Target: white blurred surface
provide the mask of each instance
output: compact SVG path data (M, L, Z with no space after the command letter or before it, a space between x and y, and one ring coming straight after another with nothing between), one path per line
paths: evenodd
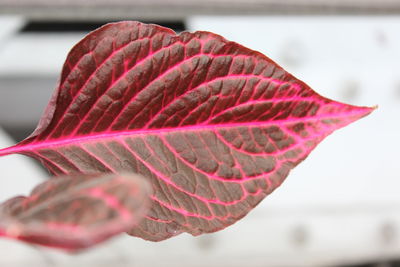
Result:
M15 33L15 31L19 29L24 23L25 22L23 18L18 16L0 16L0 26L1 24L0 33L0 42L4 43L5 42Z
M379 105L379 109L369 116L335 133L320 144L311 154L308 159L297 167L279 189L265 200L249 215L234 225L218 233L194 238L186 234L160 243L153 243L126 236L119 237L85 253L72 256L45 249L36 249L10 240L0 240L0 266L115 266L307 266L322 266L400 258L400 209L398 152L400 148L399 138L400 80L400 34L400 18L392 17L260 17L256 18L236 17L197 17L188 20L189 31L200 29L215 32L266 54L323 95L350 103L364 105ZM4 178L0 186L0 198L4 198L17 193L24 193L45 175L40 173L20 156L0 157L0 168ZM49 66L61 65L65 55L60 53L70 41L60 39L47 42ZM11 142L3 137L0 147L8 146ZM18 48L26 50L30 42L22 43ZM7 71L4 62L0 60L0 70ZM13 69L18 70L18 62L13 62ZM49 67L43 71L60 72ZM0 56L13 52L2 51ZM31 54L33 62L37 55Z
M1 157L0 162L0 169L2 178L0 182L0 201L3 201L7 199L16 195L24 194L28 194L35 185L40 182L44 180L46 174L35 165L32 159L26 157L21 155L11 155L9 156ZM14 145L14 141L0 128L0 148L8 147L9 146Z

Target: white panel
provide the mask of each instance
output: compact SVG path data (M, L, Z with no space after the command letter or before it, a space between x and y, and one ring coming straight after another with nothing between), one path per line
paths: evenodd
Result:
M381 106L372 115L335 133L326 140L311 154L309 158L295 169L282 187L264 201L248 216L233 226L218 233L194 238L185 234L161 243L153 243L130 237L119 237L86 253L72 256L49 250L36 250L12 241L0 240L0 262L11 266L126 266L318 266L369 261L379 261L390 258L400 258L400 210L398 154L400 150L399 137L400 81L400 34L400 18L368 17L251 17L198 17L188 20L190 30L201 29L215 32L265 53L322 94L340 100L356 104ZM54 42L54 50L50 45L47 49L58 58L65 45ZM1 164L8 158L1 158Z

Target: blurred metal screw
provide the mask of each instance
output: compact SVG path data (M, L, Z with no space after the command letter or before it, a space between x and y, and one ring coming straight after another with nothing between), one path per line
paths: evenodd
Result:
M386 222L382 224L380 228L380 232L382 243L385 244L389 245L394 243L397 237L397 233L395 224L391 222Z
M289 40L284 43L282 47L281 53L280 60L285 67L297 67L303 63L305 61L306 57L306 48L303 43L295 39L291 40Z
M198 237L197 238L197 244L200 249L205 250L209 250L215 247L216 242L216 238L215 234L205 234Z
M358 96L360 92L361 87L358 81L353 79L346 79L348 80L344 80L343 85L341 91L341 97L346 101L354 101Z
M397 99L399 99L400 97L400 81L397 81L395 85L395 94Z
M300 247L304 247L309 241L309 234L305 226L301 225L299 225L294 228L291 233L291 238L294 245Z

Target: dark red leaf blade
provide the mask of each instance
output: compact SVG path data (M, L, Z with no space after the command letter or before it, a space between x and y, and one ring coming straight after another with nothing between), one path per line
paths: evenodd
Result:
M0 236L21 240L31 243L72 251L79 250L93 246L117 234L125 232L140 222L145 216L149 208L151 191L151 186L144 178L134 174L103 174L99 175L84 175L56 177L45 182L36 187L28 197L19 196L8 200L0 206Z
M36 131L28 138L16 146L0 150L0 154L21 153L38 159L54 174L127 171L141 174L152 182L154 191L152 208L148 216L128 233L151 240L162 240L185 231L195 235L219 230L233 223L244 216L266 196L282 183L292 168L302 161L321 140L332 132L370 113L374 108L352 106L330 100L319 95L303 82L295 78L266 56L209 32L183 33L177 36L171 29L135 22L122 22L107 25L89 34L71 50L64 65L59 85Z

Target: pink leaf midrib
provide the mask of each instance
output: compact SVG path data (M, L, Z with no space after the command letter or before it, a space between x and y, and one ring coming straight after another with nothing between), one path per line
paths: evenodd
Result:
M70 136L63 139L54 139L37 142L33 142L29 144L21 145L16 145L8 148L0 149L0 156L40 149L45 148L54 147L99 139L108 139L114 137L134 135L154 135L171 132L180 132L193 130L194 131L204 131L209 130L213 131L220 129L243 127L263 127L275 125L281 126L285 124L302 123L316 121L320 121L326 119L333 119L353 117L362 117L368 115L375 108L363 107L358 109L347 112L335 114L331 114L316 116L296 118L277 120L273 121L261 122L233 123L209 125L200 125L171 128L153 129L134 129L134 130L94 134L71 137ZM343 126L344 126L353 121L349 119L348 123L344 123Z

